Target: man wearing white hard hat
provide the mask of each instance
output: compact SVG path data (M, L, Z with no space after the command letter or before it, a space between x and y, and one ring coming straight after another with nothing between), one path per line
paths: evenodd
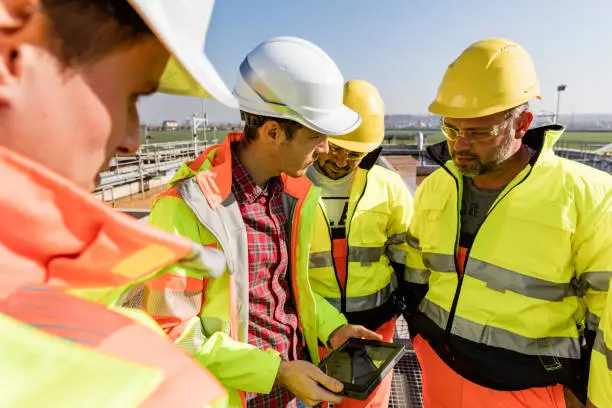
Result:
M198 244L223 250L228 260L227 273L215 280L179 267L146 285L144 307L186 351L193 355L219 379L230 393L230 404L257 407L297 406L296 396L309 406L324 401L338 403L342 399L330 391L341 392L342 385L317 369L319 343L336 348L350 337L381 338L362 326L353 326L322 297L313 293L309 285L308 262L312 220L320 191L303 176L319 154L328 151L327 135L345 135L359 126L361 117L343 104L343 77L332 59L316 45L295 37L280 37L265 41L248 54L241 64L235 91L245 123L244 133L229 134L223 144L209 148L198 158L179 169L172 182L173 187L154 201L149 222L165 230L189 237Z
M107 308L115 304L130 287L153 276L156 271L177 262L195 273L221 274L225 259L219 251L194 246L189 240L149 228L99 202L89 194L99 171L105 168L112 154L133 153L139 145L139 121L136 105L139 96L161 90L177 94L214 97L231 106L236 103L204 55L205 34L214 2L203 0L150 1L48 0L0 0L0 206L3 223L0 240L0 407L64 406L77 407L180 407L227 406L227 394L211 374L177 348L143 312L129 311L118 313Z

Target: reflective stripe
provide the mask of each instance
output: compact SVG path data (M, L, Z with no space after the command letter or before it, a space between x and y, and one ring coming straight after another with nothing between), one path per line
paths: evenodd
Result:
M605 342L604 338L604 334L602 330L598 330L596 337L594 342L593 349L597 351L606 357L607 364L608 370L612 370L612 350L608 348Z
M455 266L452 254L451 255L435 253L427 253L423 253L423 262L426 267L433 270L437 272L450 272L455 273Z
M407 231L405 235L405 237L407 244L411 247L415 249L420 250L420 243L419 239L415 237L408 231Z
M532 298L550 301L561 301L566 297L575 295L570 283L556 283L529 276L485 262L479 260L474 258L470 258L467 264L467 268L465 274L482 281L486 283L488 288L500 292L511 291Z
M429 284L430 271L422 269L407 267L406 266L404 274L404 281L411 283L422 284Z
M360 262L362 266L368 266L374 262L378 262L385 251L385 247L353 247L348 247L348 262ZM333 267L333 260L331 251L312 252L309 256L309 267L312 268Z
M405 233L401 233L399 234L395 234L390 236L387 241L385 245L398 245L403 243L406 242L406 235Z
M501 348L523 354L535 356L546 356L576 359L581 359L580 344L578 338L562 337L528 338L501 328L486 325L484 326L461 317L455 315L451 333L471 341L489 346ZM421 303L419 310L443 330L445 330L450 313L426 298Z
M333 262L332 255L330 251L324 251L320 252L310 253L309 258L309 268L313 269L316 268L333 267Z
M585 319L585 324L587 329L593 331L597 330L599 326L600 320L599 316L598 316L590 311L587 311Z
M557 283L529 276L479 260L471 257L467 263L465 274L466 275L486 283L487 287L492 290L499 292L509 291L533 298L549 301L562 301L565 297L576 296L575 287L570 283ZM425 266L437 272L455 272L453 259L452 255L432 253L423 253L423 259Z
M388 248L387 249L386 254L389 260L393 262L398 264L405 265L406 256L406 252L402 250L397 248L390 247Z
M363 296L349 297L346 300L346 312L358 312L373 309L382 305L389 299L393 292L397 289L398 285L396 276L392 273L390 282L387 286L372 294ZM341 311L341 298L326 298L327 301L338 310Z
M598 291L608 291L610 287L610 280L612 277L612 272L608 271L603 271L599 272L587 272L582 274L580 278L580 283L587 289L589 288Z

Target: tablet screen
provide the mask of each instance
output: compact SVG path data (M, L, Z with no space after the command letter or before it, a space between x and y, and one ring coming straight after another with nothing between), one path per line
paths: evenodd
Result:
M353 384L360 388L367 387L379 373L379 369L388 361L393 359L398 353L398 349L394 347L390 347L383 345L375 345L349 342L342 347L331 354L323 363L324 367L323 371L328 375L346 384Z

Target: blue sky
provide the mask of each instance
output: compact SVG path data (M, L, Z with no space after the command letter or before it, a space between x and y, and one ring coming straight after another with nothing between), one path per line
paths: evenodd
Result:
M502 1L488 0L306 0L302 1L260 0L217 0L207 38L206 52L230 89L234 86L238 66L246 54L263 40L274 36L287 35L299 36L317 44L335 60L346 79L365 79L376 85L383 97L389 114L425 114L447 66L469 44L486 37L504 37L516 41L528 50L534 60L541 82L543 101L534 103L533 109L554 111L556 102L556 86L561 83L569 85L561 99L561 113L612 113L612 0L518 0ZM160 122L165 119L184 120L192 114L202 110L202 100L155 94L140 102L141 119L146 123ZM238 112L226 108L211 100L206 100L204 107L213 122L239 120Z

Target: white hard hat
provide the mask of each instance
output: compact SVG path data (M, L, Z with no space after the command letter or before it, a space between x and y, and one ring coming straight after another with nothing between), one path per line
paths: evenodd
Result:
M235 99L207 57L204 52L206 35L215 0L127 0L172 55L160 80L159 92L189 96L208 98L213 98L230 107L238 107Z
M359 126L361 120L360 115L343 104L344 79L340 71L332 59L319 47L303 39L292 37L277 37L263 42L247 55L241 64L234 93L242 110L251 114L292 120L321 133L332 136L339 136L349 133Z

